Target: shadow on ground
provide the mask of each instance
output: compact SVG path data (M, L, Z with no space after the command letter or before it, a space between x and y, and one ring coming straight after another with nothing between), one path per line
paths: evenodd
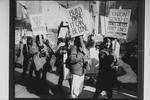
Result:
M69 98L70 90L68 87L63 86L63 88L64 92L62 93L58 93L60 92L56 89L58 88L57 84L55 84L47 80L47 85L40 83L39 84L35 83L34 78L33 76L33 80L32 84L29 80L29 77L28 72L26 75L24 80L22 79L21 78L21 72L15 71L15 84L18 84L22 86L26 87L26 89L30 94L34 94L38 96L40 98Z
M129 83L120 83L122 87L122 88L127 89L132 91L137 92L137 87L138 89L137 84L138 83L133 83L127 82ZM85 85L91 86L94 87L96 86L96 81L93 80L87 80L89 81L85 81ZM89 73L85 75L88 77L94 77L95 80L96 80L97 75L95 74L89 74Z
M69 98L70 90L70 88L63 86L64 93L63 91L63 93L59 93L58 88L57 90L58 86L57 88L58 85L56 83L58 82L53 83L53 80L48 79L46 83L48 84L46 86L42 84L42 83L38 85L39 84L37 84L33 81L32 85L29 80L29 77L28 72L26 76L25 75L25 80L22 80L21 77L21 72L19 71L15 71L15 84L18 84L25 87L28 93L33 94L39 97L40 98ZM94 91L92 91L84 90L79 96L79 98L92 98L92 97L94 93ZM122 83L124 89L126 86L126 89L134 90L136 86L135 84L125 83L126 84ZM85 77L85 84L83 85L88 86L95 88L96 84L96 82L92 83L90 83ZM119 94L120 97L120 94L122 98L127 98L127 97L119 93L115 93L114 96L116 98L121 98L117 96L119 95L117 94ZM58 73L53 71L52 74L56 75L57 77L58 75ZM100 95L99 98L105 98ZM124 92L126 91L122 90L120 90ZM55 76L54 79L55 81ZM33 78L34 80L34 77ZM128 94L128 91L127 92Z

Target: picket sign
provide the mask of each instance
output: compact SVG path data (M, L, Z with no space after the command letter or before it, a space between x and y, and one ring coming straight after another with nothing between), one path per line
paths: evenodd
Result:
M68 20L69 28L70 29L71 37L74 37L79 36L85 34L89 32L88 28L87 19L86 19L84 6L81 4L79 4L77 5L67 9L66 11Z
M31 24L33 33L34 35L45 34L46 34L46 27L44 18L42 14L32 14L34 15L29 15L30 17Z
M68 29L67 27L61 27L60 32L58 38L65 38L67 33Z
M25 36L33 37L33 32L30 31L26 31L25 34Z
M107 37L113 37L122 39L126 39L128 31L130 19L131 11L131 9L122 9L122 7L118 8L120 9L110 9L109 19L108 21L108 25L106 25L107 27L106 26L107 30L106 28L107 31L105 35Z
M46 26L44 18L42 13L38 14L34 14L30 15L29 14L31 23L33 34L33 35L37 36L35 35L39 35L41 45L42 44L43 44L41 36L42 33L43 35L47 34L46 30Z

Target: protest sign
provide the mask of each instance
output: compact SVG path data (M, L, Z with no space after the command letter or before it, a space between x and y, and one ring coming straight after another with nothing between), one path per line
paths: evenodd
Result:
M107 28L107 32L106 36L114 37L119 38L123 38L127 39L126 38L128 31L130 19L131 11L130 9L110 9L110 11L108 23Z
M67 34L68 28L66 27L61 27L60 32L58 38L65 38L66 36L66 32Z
M42 14L32 14L34 15L30 15L30 19L33 33L35 35L46 34L46 28L44 18Z
M84 6L82 4L78 4L80 5L77 5L67 9L67 14L69 26L71 34L71 37L74 37L82 35L88 33L88 27L87 20L85 15Z
M93 36L92 39L93 40L96 42L102 42L103 40L103 36L101 35L96 35L98 36Z
M30 31L26 31L25 34L25 36L33 37L33 32Z

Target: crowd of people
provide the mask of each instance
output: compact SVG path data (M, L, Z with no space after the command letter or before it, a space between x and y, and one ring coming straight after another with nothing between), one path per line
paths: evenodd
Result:
M27 71L29 71L29 78L31 83L34 82L37 84L44 86L47 86L46 77L47 72L52 72L52 67L56 67L59 71L58 90L60 93L63 92L63 88L64 72L63 68L64 64L65 63L66 65L65 67L69 69L69 74L67 78L70 88L70 98L78 98L83 89L84 85L84 81L85 75L87 70L90 70L90 64L88 51L88 47L82 45L85 45L82 36L78 36L73 38L69 37L65 38L66 39L60 38L58 38L57 47L55 53L52 49L48 40L42 35L38 35L34 37L27 37L26 42L27 43L23 45L23 57L24 55L23 66L22 78L23 80L25 76ZM94 45L99 51L99 55L97 55L99 59L99 70L97 78L96 90L93 96L93 98L98 98L99 94L103 91L106 91L107 95L107 98L113 98L112 91L114 87L118 87L121 85L120 84L117 79L117 68L119 61L119 53L118 55L115 49L114 51L114 46L119 45L119 44L116 39L108 37L105 37L100 45ZM67 58L65 62L64 62L64 54L67 54ZM35 80L33 80L33 70L35 73Z

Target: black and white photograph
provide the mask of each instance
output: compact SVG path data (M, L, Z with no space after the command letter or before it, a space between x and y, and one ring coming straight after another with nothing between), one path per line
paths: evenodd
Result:
M139 17L139 0L120 0L112 1L106 0L101 1L93 0L74 1L66 0L68 1L36 0L32 1L26 0L15 0L14 37L14 43L15 55L14 53L13 82L14 98L38 98L44 99L59 98L68 98L75 99L73 98L97 99L139 99L139 81L142 77L139 68L142 69L142 64L139 65L139 52L141 53L143 49L139 44L143 35L138 35L145 33L140 33L139 22L140 18ZM140 55L141 62L142 60L143 62L141 54Z

